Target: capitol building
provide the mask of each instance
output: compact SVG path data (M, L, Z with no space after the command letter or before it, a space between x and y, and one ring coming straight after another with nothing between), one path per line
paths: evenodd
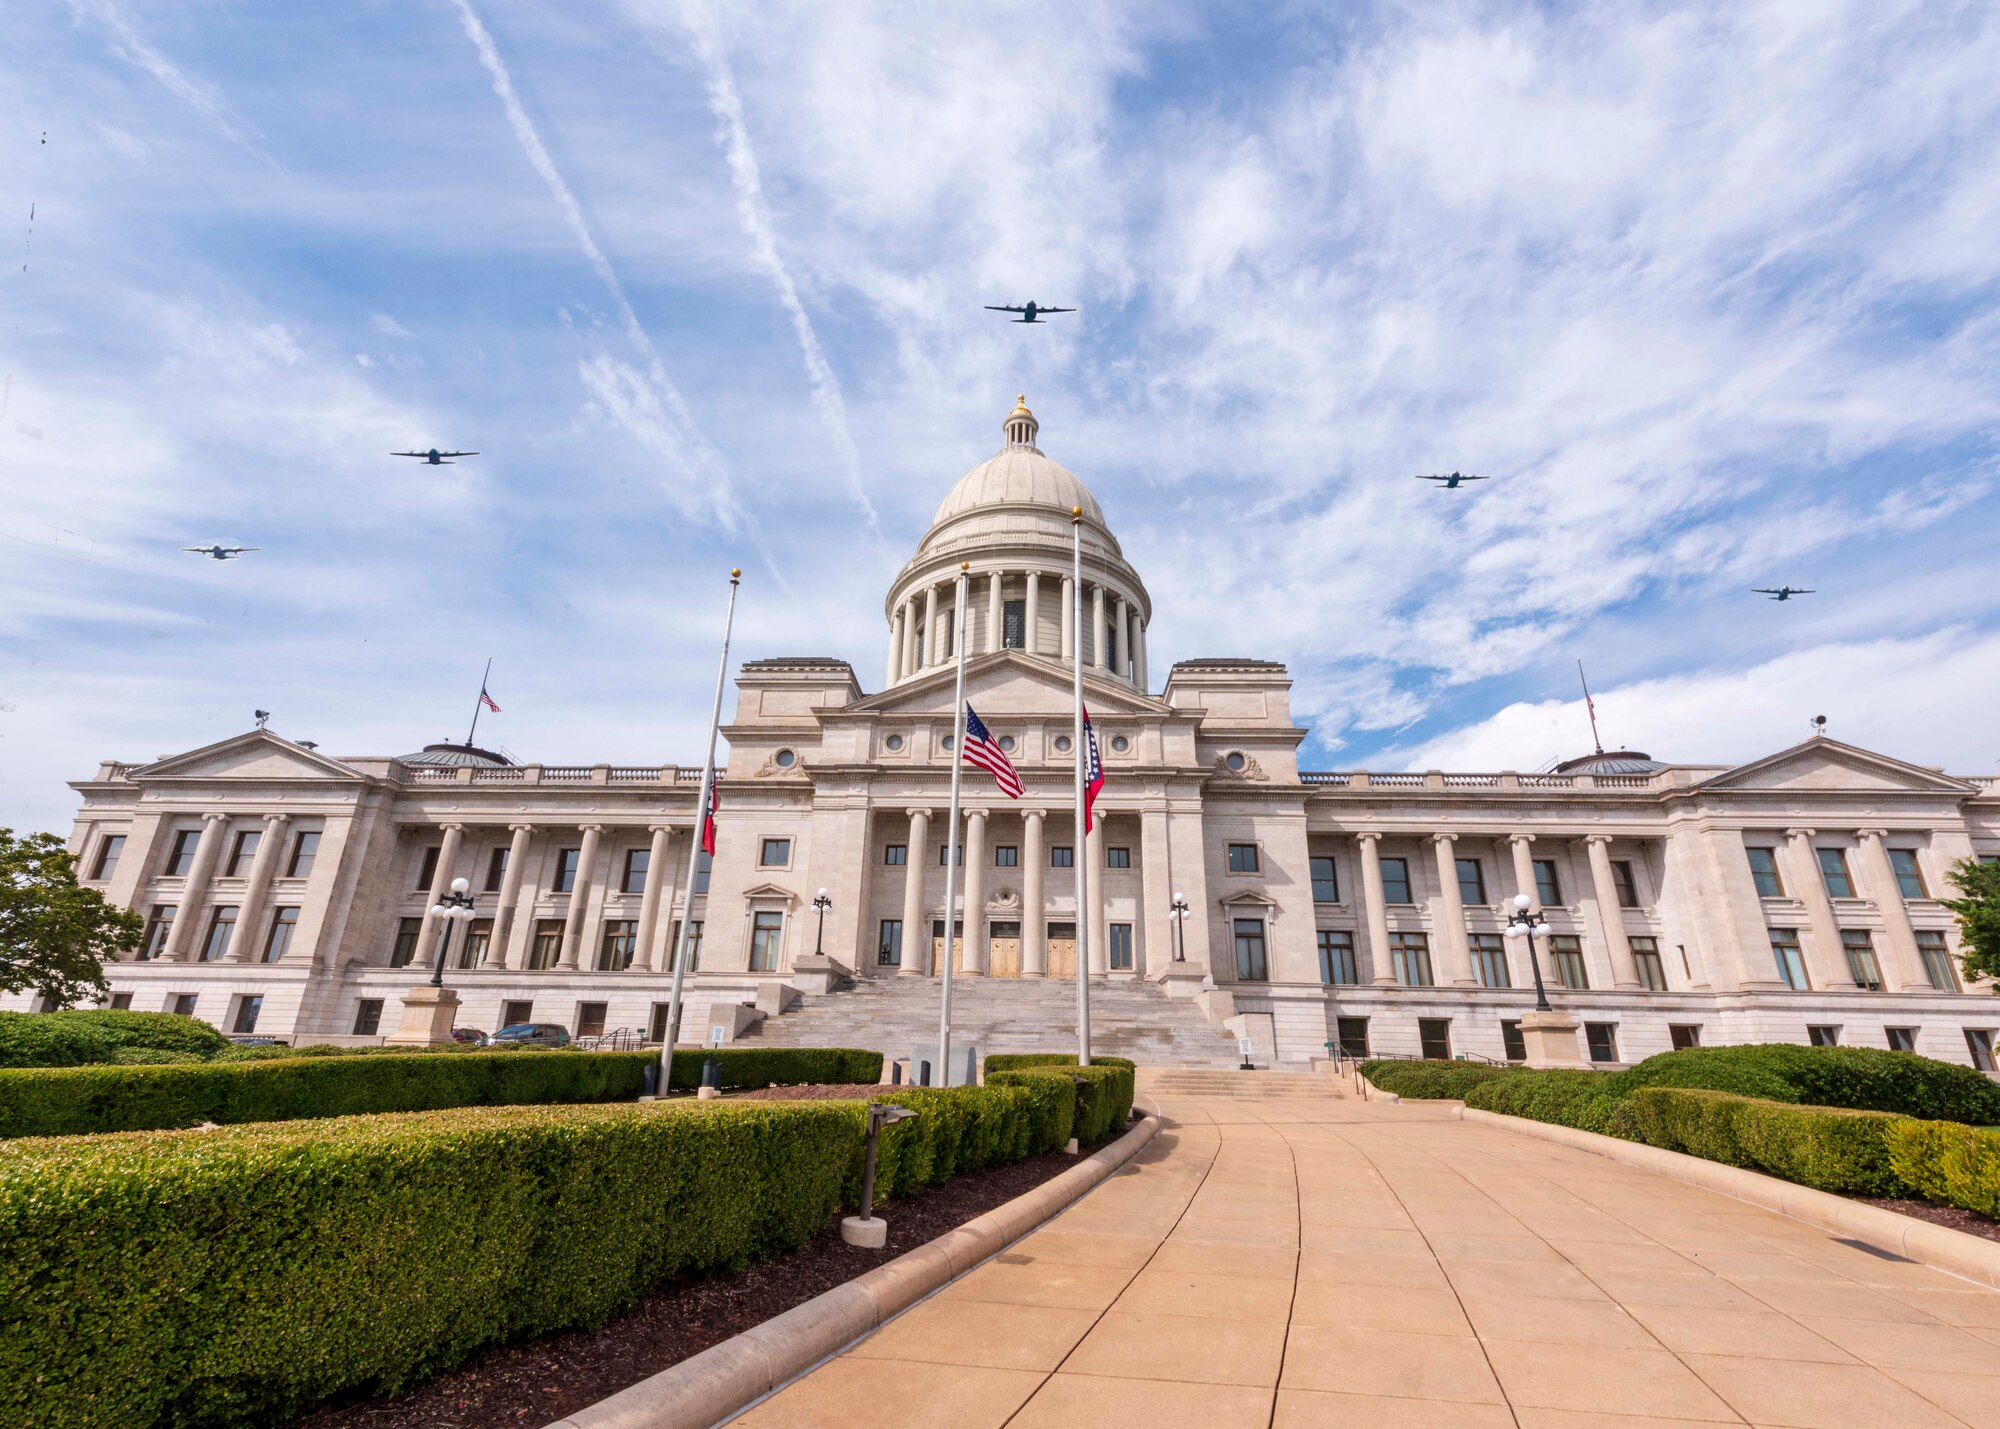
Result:
M1353 1053L1517 1059L1534 992L1527 948L1501 936L1512 899L1524 892L1552 931L1538 946L1553 1002L1578 1022L1578 1056L1615 1065L1675 1047L1780 1040L1900 1048L1992 1069L2000 998L1961 984L1946 872L1958 859L2000 857L2000 779L1962 777L1821 737L1737 766L1597 752L1540 773L1301 770L1286 667L1246 655L1151 664L1152 598L1090 490L1040 449L1037 421L1023 402L1005 419L1002 449L957 480L885 598L878 688L838 658L751 660L736 672L712 863L695 845L699 765L524 764L467 744L338 759L262 728L152 763L106 762L84 780L71 844L84 882L146 920L144 946L107 970L115 1006L198 1015L228 1032L302 1041L378 1041L398 1028L403 993L428 978L440 923L424 915L457 877L469 880L475 917L453 929L446 974L466 1026L552 1021L578 1034L660 1038L680 929L692 944L683 1040L870 1045L900 1056L937 1027L937 970L952 957L969 1038L982 1051L1071 1049L1079 929L1105 1030L1097 1049L1204 1065L1298 1065L1338 1045ZM1019 801L967 770L960 924L947 947L944 868L955 658L963 643L967 695L1027 785ZM1107 772L1094 832L1073 824L1071 510L1081 508L1084 685ZM965 628L953 628L954 585L963 564L971 575Z

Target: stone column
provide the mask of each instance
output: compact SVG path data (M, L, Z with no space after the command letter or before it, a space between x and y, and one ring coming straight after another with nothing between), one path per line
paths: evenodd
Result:
M1046 928L1044 876L1047 855L1044 846L1044 811L1040 809L1024 810L1022 922L1022 976L1046 976Z
M205 908L207 887L227 832L227 815L219 812L203 814L203 827L193 860L183 882L182 894L162 959L168 961L188 960L190 948L199 956L197 925Z
M984 905L984 858L987 811L981 807L966 810L967 829L964 847L963 916L965 931L958 969L961 975L980 975L984 972L986 947Z
M1112 649L1113 673L1120 680L1130 681L1130 605L1124 596L1118 596L1115 600L1113 617L1114 637Z
M1847 968L1836 920L1812 842L1815 828L1789 828L1785 830L1790 864L1790 885L1806 910L1808 926L1803 953L1816 989L1851 989L1857 986Z
M919 637L919 620L916 599L914 595L906 597L902 608L903 618L902 633L903 637L900 678L907 679L918 673L917 652Z
M1887 956L1880 957L1886 990L1901 992L1926 992L1933 991L1885 842L1886 829L1866 829L1856 832L1865 866L1864 885L1880 909L1883 920Z
M1530 834L1515 834L1507 837L1511 857L1510 861L1517 893L1528 895L1531 909L1540 910L1539 890L1531 857L1531 847L1537 836ZM1514 954L1526 960L1528 953L1524 940L1503 940L1510 950L1509 958L1515 986L1531 986L1533 969L1527 962L1514 962ZM1513 946L1517 943L1523 943L1519 948ZM1509 912L1513 911L1510 901Z
M1439 939L1445 962L1443 982L1451 985L1476 986L1470 962L1469 943L1461 894L1457 879L1455 852L1455 834L1441 833L1432 836L1440 889Z
M906 846L906 873L902 913L903 931L902 957L899 973L906 976L927 975L930 959L930 938L923 894L925 875L928 864L928 837L930 809L916 808L909 811L910 822Z
M1105 588L1100 584L1093 584L1092 589L1090 637L1091 665L1108 670L1110 666L1110 653L1105 636L1106 616Z
M1039 654L1038 622L1039 618L1039 573L1030 569L1026 576L1026 589L1024 607L1024 650L1029 654Z
M1377 986L1397 986L1390 950L1385 898L1378 851L1379 833L1366 831L1355 835L1359 849L1371 969L1370 983Z
M1105 902L1105 811L1100 807L1095 810L1094 825L1086 837L1082 856L1087 859L1087 894L1089 926L1089 970L1093 976L1108 973L1108 925Z
M924 666L929 667L942 663L941 642L939 638L938 615L938 588L934 584L925 591L925 617L922 641Z
M520 918L520 896L534 825L525 823L510 824L511 841L495 914L495 944L503 950L503 957L494 959L510 970L525 969L530 943L526 926L533 920Z
M1639 989L1641 985L1631 944L1623 923L1623 914L1608 853L1609 835L1593 834L1584 838L1601 923L1603 927L1615 986L1619 989Z
M1003 574L995 570L989 577L988 628L984 649L989 652L998 651L1004 648Z
M439 925L449 920L432 919L429 908L436 906L449 889L463 837L464 824L450 823L439 826L443 829L443 839L430 888L427 893L413 966L428 966L435 951L430 945L444 931Z
M576 874L570 891L560 956L557 968L562 971L574 971L580 968L583 930L602 825L581 825L582 835Z
M1134 682L1141 693L1149 693L1149 677L1147 665L1147 635L1145 623L1135 618L1136 634L1134 668Z
M647 871L637 923L635 951L632 967L646 971L664 971L664 958L654 944L662 891L666 883L666 871L672 827L668 825L653 825L650 829L652 836Z
M900 606L895 612L891 621L886 683L893 684L901 678L902 670L901 664L904 635L905 610Z
M290 816L280 813L267 816L246 882L246 888L240 904L235 935L222 961L228 962L261 961L264 949L258 939L258 932L276 862L280 854Z
M1061 609L1059 617L1059 657L1066 664L1074 658L1075 623L1074 616L1076 597L1073 578L1064 575L1061 581Z

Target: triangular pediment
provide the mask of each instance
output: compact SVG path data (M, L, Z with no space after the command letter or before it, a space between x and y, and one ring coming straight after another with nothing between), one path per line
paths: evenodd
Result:
M1704 790L1814 792L1889 792L1961 795L1979 792L1973 785L1932 770L1821 736L1713 777L1695 787Z
M794 904L800 901L799 895L793 891L770 882L763 882L745 889L741 896L745 901L782 901L789 904Z
M362 778L360 771L287 740L261 728L129 771L129 778L139 781L163 779L350 780Z
M967 657L965 698L984 719L1068 713L1073 705L1073 671L1067 666L1012 650ZM944 666L856 702L841 713L895 715L952 714L956 667ZM1163 717L1176 713L1171 707L1101 673L1085 669L1084 699L1094 718Z

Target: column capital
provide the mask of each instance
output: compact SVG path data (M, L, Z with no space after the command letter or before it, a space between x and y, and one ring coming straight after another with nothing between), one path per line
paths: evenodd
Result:
M1511 844L1524 847L1536 841L1537 835L1530 833L1513 833L1505 836L1507 841Z
M1381 839L1383 835L1380 831L1372 830L1357 831L1353 836L1359 844L1371 845Z
M590 833L602 833L606 825L599 823L587 823L576 826L581 832Z
M1589 846L1608 847L1614 836L1606 833L1590 833L1582 837L1582 842Z
M1455 832L1442 832L1430 835L1430 840L1433 844L1441 846L1453 844L1461 836Z
M213 811L203 812L201 817L205 823L226 821L232 816L225 812Z
M970 807L963 810L964 814L968 821L977 819L983 822L988 816L989 811L983 807Z
M437 824L436 827L443 831L450 832L454 831L462 833L467 825L461 822L446 822Z
M648 831L655 834L665 834L670 836L680 826L666 823L648 824Z
M507 825L510 832L517 833L533 833L538 826L531 823L511 823Z
M292 816L287 812L267 813L264 817L267 825L282 825L289 822Z
M920 818L927 820L932 817L934 810L929 807L911 807L906 810L907 816L913 820Z
M1809 839L1817 835L1817 829L1809 827L1792 827L1784 830L1784 835L1789 839Z
M1858 839L1879 841L1886 840L1889 830L1882 828L1857 829L1854 836Z
M1048 810L1041 808L1024 808L1019 811L1024 819L1044 820L1047 816Z

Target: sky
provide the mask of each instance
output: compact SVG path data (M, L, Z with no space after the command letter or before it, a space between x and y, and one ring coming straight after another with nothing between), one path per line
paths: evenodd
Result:
M394 754L465 734L486 659L497 702L479 732L523 760L699 763L730 566L744 569L733 656L839 655L872 691L885 675L885 592L953 480L995 450L1015 394L1027 393L1047 453L1085 478L1152 595L1151 664L1226 654L1286 661L1308 768L1535 769L1590 748L1575 662L1587 665L1605 740L1676 761L1733 764L1797 742L1821 713L1835 737L1963 774L2000 769L2000 482L2000 10L1982 4L1752 0L1710 4L716 4L695 0L361 0L342 6L65 0L13 15L0 48L0 825L62 830L99 759L150 760L270 723L333 754ZM1081 310L1030 328L980 309L1031 298ZM435 469L386 454L435 445L481 455ZM217 540L262 548L227 564L178 553ZM1411 477L1457 468L1489 479L1448 493ZM1749 590L1782 582L1818 592L1780 605Z

